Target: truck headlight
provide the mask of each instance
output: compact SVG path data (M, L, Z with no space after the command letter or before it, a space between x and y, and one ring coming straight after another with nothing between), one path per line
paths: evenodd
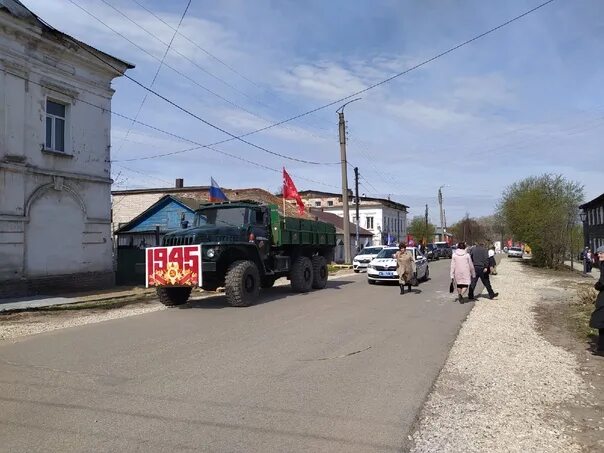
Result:
M206 256L211 259L212 258L215 256L215 250L211 248L206 251Z

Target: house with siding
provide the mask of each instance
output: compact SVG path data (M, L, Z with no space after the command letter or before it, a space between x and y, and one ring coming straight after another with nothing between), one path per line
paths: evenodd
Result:
M599 247L604 245L604 193L594 199L583 204L579 207L585 215L585 219L583 223L584 229L584 235L585 245L595 250Z
M43 291L109 286L114 282L110 217L111 207L110 147L112 80L134 66L107 54L49 26L17 0L0 0L0 257L0 297L35 293Z

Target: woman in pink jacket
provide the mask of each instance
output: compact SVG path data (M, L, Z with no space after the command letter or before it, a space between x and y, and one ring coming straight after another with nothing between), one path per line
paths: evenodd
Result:
M456 284L460 303L463 303L463 295L467 290L472 280L475 276L475 269L471 257L466 251L466 245L464 242L460 242L452 257L450 269L450 274L451 278Z

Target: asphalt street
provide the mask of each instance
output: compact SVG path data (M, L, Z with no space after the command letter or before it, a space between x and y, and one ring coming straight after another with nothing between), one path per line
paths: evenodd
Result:
M400 451L406 444L410 430L472 304L459 305L448 292L448 259L429 264L432 280L421 284L413 294L400 295L397 285L368 285L364 273L330 281L328 288L302 295L290 293L289 286L267 290L259 304L246 308L229 308L221 296L194 302L178 308L36 335L12 344L0 344L0 450L13 452L130 451L150 452L171 451L252 452L351 452Z

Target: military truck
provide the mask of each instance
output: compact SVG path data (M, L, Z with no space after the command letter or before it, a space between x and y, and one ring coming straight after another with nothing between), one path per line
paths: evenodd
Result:
M204 204L196 211L192 227L183 222L183 228L166 234L161 247L146 248L146 287L156 286L159 300L165 305L172 306L186 303L194 287L201 287L205 290L212 291L224 286L227 302L233 306L249 306L257 300L261 288L271 288L277 278L286 277L290 280L292 289L297 292L307 292L313 289L321 289L326 286L328 277L327 263L332 260L336 242L335 227L327 223L305 219L282 216L275 205L262 204L251 201Z

